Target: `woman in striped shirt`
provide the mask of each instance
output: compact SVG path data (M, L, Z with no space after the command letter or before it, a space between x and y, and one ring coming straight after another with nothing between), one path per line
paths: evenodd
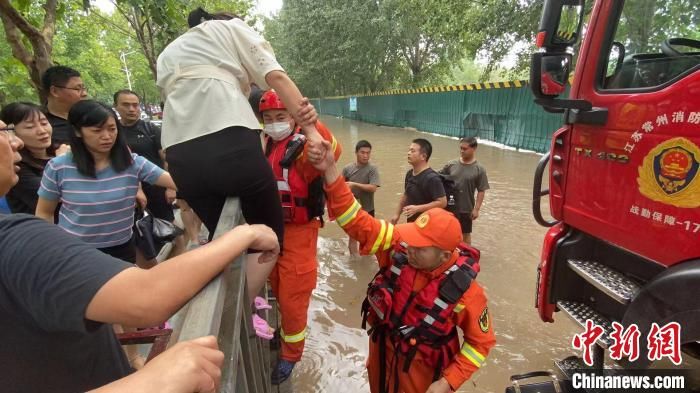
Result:
M170 175L148 160L129 151L125 137L118 129L116 116L110 106L91 100L77 102L70 110L68 120L75 129L70 139L71 152L53 159L46 165L38 193L37 216L51 222L57 206L61 202L58 224L63 229L111 256L130 262L135 262L135 247L132 239L136 196L140 181L172 189L176 187Z

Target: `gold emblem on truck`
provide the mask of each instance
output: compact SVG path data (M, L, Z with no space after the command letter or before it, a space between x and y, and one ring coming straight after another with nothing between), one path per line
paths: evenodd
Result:
M700 166L700 148L692 142L686 138L678 137L669 140L658 145L647 154L638 170L639 176L637 180L640 192L649 199L659 202L683 208L695 208L700 206L700 182L695 181L698 177Z

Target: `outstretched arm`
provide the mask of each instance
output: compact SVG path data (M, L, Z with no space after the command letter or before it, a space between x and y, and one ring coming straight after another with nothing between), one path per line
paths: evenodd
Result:
M310 104L308 99L303 96L296 85L284 71L274 70L265 75L265 82L277 92L289 112L294 118L297 123L302 126L305 134L309 140L316 143L320 143L321 137L314 124L318 118L315 108Z
M105 283L97 292L88 305L85 314L86 319L108 323L119 323L129 326L143 327L158 325L171 316L212 279L239 255L248 248L263 250L272 250L276 254L280 252L277 237L271 229L263 225L241 225L206 245L171 259L148 270L133 268L124 270Z

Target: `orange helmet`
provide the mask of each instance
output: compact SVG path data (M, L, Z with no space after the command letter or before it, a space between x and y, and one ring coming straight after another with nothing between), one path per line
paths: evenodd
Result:
M278 94L273 90L267 90L262 96L260 100L259 108L259 112L261 113L268 110L274 109L283 110L287 110L284 104L281 100Z

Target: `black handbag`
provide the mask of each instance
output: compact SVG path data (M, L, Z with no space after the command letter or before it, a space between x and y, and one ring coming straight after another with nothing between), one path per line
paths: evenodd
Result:
M177 237L183 234L183 230L172 223L168 221L155 217L151 214L145 214L142 218L138 219L135 224L135 241L136 245L143 254L146 259L151 259L155 258L166 243L171 242Z
M511 385L505 389L505 393L571 393L575 392L569 380L562 380L558 378L552 373L544 371L538 371L525 374L511 376ZM535 377L548 377L548 380L537 382L523 383L523 381Z

